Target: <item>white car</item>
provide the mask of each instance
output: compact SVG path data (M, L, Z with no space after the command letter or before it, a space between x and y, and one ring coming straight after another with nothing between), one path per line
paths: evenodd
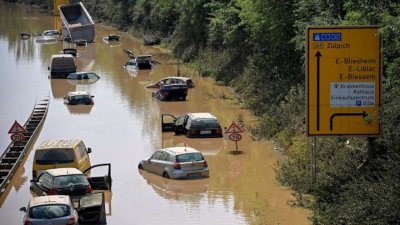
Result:
M171 148L166 148L156 151L149 159L143 160L139 163L138 168L167 178L178 179L196 178L205 177L209 177L209 171L207 163L202 154L202 153L195 149L190 147L169 147Z
M27 207L20 208L20 212L21 211L25 212L23 224L36 225L45 225L49 224L54 225L78 225L78 214L69 196L65 195L50 195L46 196L33 197L30 201Z

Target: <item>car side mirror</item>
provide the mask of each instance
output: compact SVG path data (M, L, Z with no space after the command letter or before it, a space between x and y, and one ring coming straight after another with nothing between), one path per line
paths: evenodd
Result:
M26 207L21 207L19 210L19 211L26 212L27 211Z
M87 152L90 153L92 152L92 150L89 146L89 148L87 148Z
M30 183L34 183L35 181L35 179L31 179L30 182Z
M93 98L96 96L91 96Z

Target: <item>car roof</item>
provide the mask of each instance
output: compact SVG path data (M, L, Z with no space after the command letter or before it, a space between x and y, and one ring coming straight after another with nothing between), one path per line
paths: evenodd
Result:
M73 56L69 54L54 54L56 55L52 55L51 59L56 58L72 58L73 60Z
M178 79L185 80L189 80L192 78L185 77L171 76L170 77L166 77L161 80L170 79Z
M182 146L184 147L171 147L163 149L161 150L167 151L175 155L177 155L189 153L201 153L201 152L193 148L189 147Z
M56 204L69 204L70 202L70 197L66 195L46 195L48 196L44 196L32 197L30 201L30 207L41 205Z
M71 175L84 174L81 171L75 168L57 168L53 169L50 169L46 170L49 174L53 176L58 176Z
M141 58L150 58L153 56L151 55L138 55L135 57L136 59Z
M189 113L188 115L192 117L194 119L217 119L214 115L208 112L202 112L198 113Z
M80 139L74 139L72 140L45 140L37 149L37 150L41 150L53 148L71 148L75 146L75 145L81 141Z
M89 95L91 94L87 91L76 91L72 92L69 92L68 95L71 96L87 95Z
M82 74L95 73L93 72L85 72L82 71L78 72L74 72L69 74Z

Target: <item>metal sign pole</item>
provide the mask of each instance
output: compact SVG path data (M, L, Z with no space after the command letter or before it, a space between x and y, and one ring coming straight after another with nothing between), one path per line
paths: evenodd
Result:
M235 141L236 145L236 151L238 151L238 141Z
M314 190L316 185L316 174L317 170L316 159L317 150L316 141L316 137L313 137L312 140L312 145L310 157L311 159L311 190Z

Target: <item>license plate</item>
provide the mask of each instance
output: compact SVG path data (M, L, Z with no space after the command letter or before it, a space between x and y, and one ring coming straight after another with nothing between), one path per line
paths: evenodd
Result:
M197 178L201 177L201 174L199 173L191 173L193 174L188 174L187 177L190 178Z
M204 131L200 131L200 134L211 134L211 131L210 130L206 130Z

